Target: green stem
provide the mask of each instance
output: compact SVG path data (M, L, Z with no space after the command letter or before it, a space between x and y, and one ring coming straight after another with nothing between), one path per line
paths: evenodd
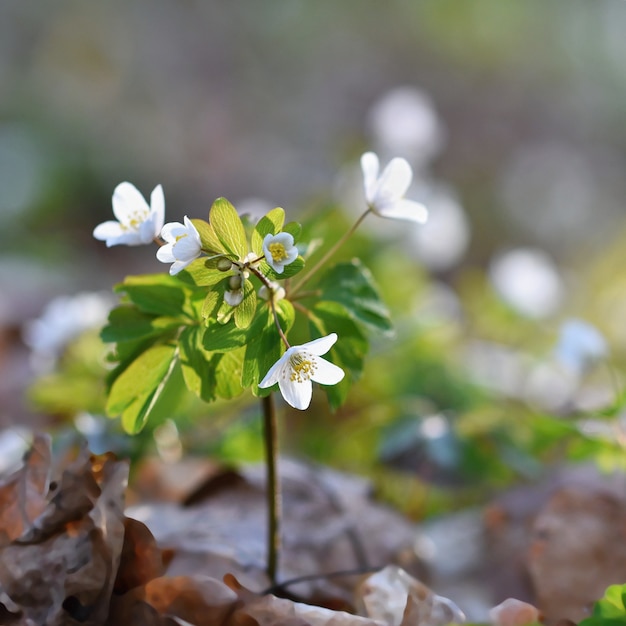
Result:
M268 396L262 398L262 403L264 419L264 437L266 457L267 479L266 488L268 511L267 554L267 574L271 584L276 586L281 544L280 526L282 502L280 484L277 471L278 444L277 421L273 396L270 392Z
M337 251L350 237L360 225L367 215L372 211L369 207L358 219L352 227L338 240L301 280L294 285L289 294L290 299L294 297L297 292L311 279L314 275Z

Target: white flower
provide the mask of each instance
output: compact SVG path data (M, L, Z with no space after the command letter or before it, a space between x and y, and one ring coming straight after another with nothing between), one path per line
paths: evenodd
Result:
M379 158L372 152L367 152L361 156L361 165L364 178L364 186L367 205L372 211L381 217L412 221L420 223L426 222L428 214L426 207L420 203L406 199L404 195L410 186L413 174L410 166L404 158L396 158L392 159L379 177Z
M259 288L258 293L259 297L264 300L269 301L271 295L275 303L276 302L283 299L284 299L286 295L285 289L280 286L277 282L273 281L269 281L268 286L264 285Z
M338 336L334 333L329 335L309 342L302 345L290 347L283 355L270 369L258 386L262 388L267 388L278 382L280 391L286 402L296 409L304 410L309 406L312 394L312 381L327 385L334 385L341 381L345 375L342 369L320 357L328 351L336 341Z
M168 223L163 228L160 235L167 243L158 249L156 256L158 260L164 263L173 263L169 271L170 275L174 275L178 273L182 270L194 260L200 256L202 251L202 246L199 233L190 219L186 215L184 218L184 224L177 222Z
M263 241L263 251L267 262L276 273L283 273L285 265L292 263L298 256L298 250L294 243L293 237L290 233L282 232L275 235L267 234Z
M135 186L128 182L123 182L115 188L112 200L113 212L118 221L107 221L97 226L93 231L93 235L96 239L106 241L107 247L120 244L133 246L151 243L159 234L163 226L165 206L164 195L161 185L156 186L151 195L151 203L150 207Z
M555 350L555 356L564 367L575 374L581 376L595 364L608 356L609 351L607 343L604 337L596 327L580 319L571 318L565 321L561 326L559 340Z

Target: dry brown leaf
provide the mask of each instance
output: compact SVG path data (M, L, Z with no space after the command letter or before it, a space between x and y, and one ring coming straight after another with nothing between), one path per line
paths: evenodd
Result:
M587 616L594 601L602 597L604 591L610 584L623 583L626 578L626 512L623 503L611 494L602 491L579 488L566 488L556 492L536 518L528 558L530 571L537 596L537 605L549 621L565 618L577 622Z
M36 490L27 491L40 507L39 515L23 524L20 534L0 549L0 601L15 617L11 624L20 625L44 624L51 626L80 623L86 626L100 626L106 618L123 542L123 501L128 472L127 464L116 461L110 457L90 457L85 449L65 471L57 485L51 482L49 492L43 489L50 471L49 439L38 437L23 469L23 483L39 485ZM0 485L0 501L15 492L14 483ZM8 519L8 528L15 534L14 520ZM41 509L41 497L47 500ZM34 466L31 459L39 457ZM11 534L3 527L6 537Z
M369 576L362 582L357 591L357 604L363 607L363 611L369 616L390 626L442 626L453 623L462 623L466 620L461 610L450 600L436 594L426 586L403 570L395 566L389 566Z

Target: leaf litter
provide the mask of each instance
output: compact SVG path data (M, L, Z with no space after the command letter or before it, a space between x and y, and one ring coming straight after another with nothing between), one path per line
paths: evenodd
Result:
M251 467L236 471L208 464L204 472L195 470L196 483L167 491L170 502L156 501L159 470L140 468L134 493L127 489L128 464L109 454L91 455L85 446L58 467L52 457L49 437L37 435L20 468L0 480L0 624L19 626L59 625L112 626L122 624L142 626L262 626L275 624L301 626L441 626L464 621L463 613L453 601L436 593L418 579L428 576L413 550L417 528L398 514L371 500L368 482L348 475L287 460L281 461L284 502L282 580L299 579L299 584L284 583L271 588L264 572L265 547L264 484L262 467ZM591 563L598 574L606 563L621 561L607 545L617 545L623 531L623 505L608 495L569 490L554 491L532 523L526 557L534 583L540 585L538 606L509 598L491 610L488 619L495 626L518 626L567 617L571 623L585 614L594 598L578 596L578 605L562 595L555 564L565 565L574 584L576 563L565 556L570 553ZM152 480L152 502L142 498L142 472ZM590 511L601 512L600 521L590 522ZM609 569L611 577L622 576L619 568ZM126 510L127 497L136 503ZM344 570L341 576L323 575ZM493 518L485 526L493 531Z

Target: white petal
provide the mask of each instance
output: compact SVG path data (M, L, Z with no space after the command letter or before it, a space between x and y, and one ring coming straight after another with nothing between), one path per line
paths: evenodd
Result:
M306 380L302 382L293 382L287 378L281 377L279 380L279 388L286 402L293 407L300 410L305 410L309 406L312 395L312 385L310 380Z
M93 237L97 239L102 241L106 240L111 237L116 237L124 232L121 227L120 223L116 221L107 221L100 224L94 229L93 233Z
M287 360L292 353L288 350L270 369L267 373L263 380L259 383L259 387L266 388L271 386L278 382L282 370Z
M185 227L188 234L196 243L199 248L201 248L201 241L200 236L195 226L191 220L186 216L184 218Z
M151 211L153 218L154 231L153 232L153 237L158 236L164 224L165 206L164 193L161 185L157 185L151 194Z
M134 185L128 182L122 182L114 190L112 201L113 207L113 212L116 218L122 223L128 223L135 213L138 211L147 215L150 210L144 198Z
M341 381L345 377L345 372L339 367L320 357L316 359L316 369L314 375L312 376L312 380L318 383L326 385L334 385Z
M266 236L263 242L267 241L268 244L276 242L282 244L286 250L290 249L294 244L294 238L290 233L286 232L281 232L277 234L272 236Z
M155 227L154 222L155 218L154 214L150 214L146 220L139 225L138 233L142 243L147 244L152 242L155 236ZM158 236L159 229L156 233Z
M173 276L177 274L181 271L188 265L189 265L190 261L176 260L172 265L169 270L169 274Z
M428 212L425 206L420 203L406 199L401 199L379 208L377 212L381 217L410 221L418 223L426 223L428 216Z
M322 355L329 351L332 346L337 340L337 333L332 333L327 336L320 338L314 340L306 343L301 346L297 346L298 350L305 350L317 356Z
M393 198L399 199L404 195L410 186L413 174L409 164L404 158L393 158L383 171L378 183L375 202L379 200L384 201Z
M177 259L191 261L200 256L201 252L199 244L189 235L180 238L173 245L173 253Z
M164 263L173 263L176 259L173 253L173 245L175 245L171 243L162 246L156 251L156 256L158 260Z
M379 160L376 154L372 152L367 152L361 156L361 167L363 172L365 193L368 203L373 201L373 197L375 193L379 168Z
M293 262L297 258L299 253L297 247L293 246L291 248L286 251L287 257L283 262L284 265L287 265Z
M178 235L185 234L186 230L184 225L178 222L171 222L164 225L160 233L161 238L169 243L174 243Z

